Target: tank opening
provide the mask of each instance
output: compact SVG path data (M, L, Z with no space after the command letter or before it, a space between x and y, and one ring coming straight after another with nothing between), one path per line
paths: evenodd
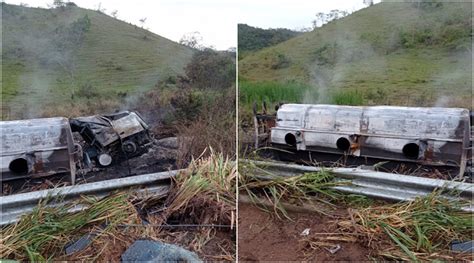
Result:
M419 151L420 149L418 144L414 143L409 143L405 145L402 150L405 157L412 159L417 159L419 155Z
M292 146L296 146L296 139L295 135L294 135L290 133L289 133L285 135L285 141L288 145Z
M9 166L9 170L13 173L18 174L27 174L28 170L28 162L26 159L22 158L17 158L10 162Z
M342 137L337 140L336 145L338 149L344 151L348 151L350 148L350 142L347 138L343 137Z

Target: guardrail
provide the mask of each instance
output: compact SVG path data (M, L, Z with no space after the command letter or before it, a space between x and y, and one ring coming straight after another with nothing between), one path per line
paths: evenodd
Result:
M37 205L40 201L46 198L50 198L52 202L48 205L54 206L74 201L83 195L92 195L98 198L102 198L115 191L120 190L130 190L137 194L150 195L166 195L169 189L169 179L177 175L182 170L173 170L171 171L140 175L122 178L82 184L57 188L37 191L0 197L0 203L1 213L0 226L6 225L16 222L24 214L31 212ZM81 206L77 206L68 212L80 211L86 207Z
M443 189L442 195L447 198L454 198L466 200L467 204L462 210L474 212L474 204L473 200L474 192L474 184L444 180L419 177L366 170L358 168L323 168L283 163L245 160L241 160L242 163L252 163L265 170L272 172L261 177L265 179L271 179L272 174L280 176L293 176L304 173L311 172L317 172L323 169L331 172L338 181L350 181L351 183L347 185L333 187L337 190L348 193L364 195L370 197L398 201L403 201L412 200L417 197L427 195L438 189ZM457 193L454 195L449 193Z

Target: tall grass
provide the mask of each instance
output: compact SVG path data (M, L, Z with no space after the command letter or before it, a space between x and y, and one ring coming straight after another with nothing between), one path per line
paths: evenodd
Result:
M101 200L89 197L83 197L80 201L65 205L61 205L53 207L48 206L50 199L45 200L40 202L38 206L29 214L22 217L16 224L7 226L1 230L0 258L9 258L13 257L18 260L39 261L51 260L62 253L64 245L75 236L77 236L82 228L90 224L97 224L108 223L105 233L119 223L124 223L128 221L136 215L136 211L128 200L128 193L117 193ZM68 211L80 205L86 205L88 208L79 212L73 213L68 213Z
M273 205L275 213L279 217L283 216L290 219L287 212L283 206L282 202L289 199L297 200L301 203L311 200L316 200L328 204L332 201L341 199L341 194L330 188L339 185L346 185L348 182L338 181L334 181L334 177L330 172L323 170L319 172L305 173L301 175L289 177L281 177L276 175L271 172L262 169L257 171L258 168L252 164L240 165L239 189L248 195L254 204L258 204L257 200L261 197L265 198ZM270 176L271 180L263 180L262 175Z
M217 153L211 148L207 149L210 153L208 157L196 160L194 160L186 170L175 178L175 187L178 191L170 197L171 202L169 206L170 210L177 210L185 206L191 199L201 195L207 196L211 199L217 202L222 202L231 208L235 209L236 175L237 175L235 163L221 153Z
M210 225L213 226L219 225L224 227L228 230L227 234L235 233L236 217L236 182L237 172L235 163L221 153L216 153L212 149L208 149L209 153L208 157L198 159L192 161L189 167L175 177L174 182L166 199L163 205L164 208L162 213L156 216L150 215L148 217L149 221L159 225L165 224L169 221L179 221L180 223L202 225L204 228L200 228L199 233L189 245L194 251L201 252L202 247L214 237L216 232L214 228L204 227ZM235 261L235 243L233 245L221 248L224 253L223 257L231 261Z
M356 90L342 90L340 91L334 92L332 96L332 103L339 105L344 105L357 106L364 105L365 103L364 97L362 93L360 91Z
M239 84L239 88L240 104L247 108L252 106L254 102L259 103L264 101L271 104L270 105L282 102L287 103L298 103L311 102L315 103L319 101L317 89L308 85L296 83L262 82L255 82L241 81ZM329 102L338 105L364 105L366 102L364 98L364 92L357 90L338 90L330 94Z
M270 82L272 81L260 82L255 82L241 81L239 84L239 95L240 99L239 103L244 107L251 108L254 102L260 103L265 101L271 105L282 102L289 103L300 103L304 100L309 101L313 100L316 101L318 96L316 90L308 85L292 82L288 83Z
M350 230L355 231L366 235L370 240L376 241L384 236L389 238L395 246L393 248L383 251L380 255L390 258L412 261L426 260L430 260L439 255L445 254L450 243L455 240L471 240L474 229L474 224L472 220L472 214L468 212L464 212L460 209L464 204L459 201L451 199L446 199L440 196L440 191L435 191L427 196L416 198L414 201L370 207L354 211L351 216L351 222L340 222L340 226L351 225Z
M229 158L234 158L236 151L235 116L235 88L229 88L221 91L219 95L215 94L212 97L213 101L203 101L201 105L196 110L199 112L193 120L186 120L180 119L176 120L177 124L175 126L177 131L178 143L177 166L181 168L187 167L192 159L198 159L199 156L206 157L211 153L205 150L209 147Z

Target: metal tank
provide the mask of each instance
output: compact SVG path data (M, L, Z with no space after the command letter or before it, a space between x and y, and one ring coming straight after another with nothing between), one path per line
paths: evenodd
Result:
M5 121L0 122L1 150L1 175L0 180L1 182L25 178L34 178L58 174L69 174L71 183L75 183L76 169L75 159L76 153L76 148L74 143L70 126L67 118L44 118L40 119Z
M469 110L461 108L435 108L413 107L379 106L368 107L327 105L285 104L278 109L277 114L276 126L271 129L271 142L274 146L291 150L329 153L417 163L425 165L458 167L462 175L467 163L470 135L470 115Z

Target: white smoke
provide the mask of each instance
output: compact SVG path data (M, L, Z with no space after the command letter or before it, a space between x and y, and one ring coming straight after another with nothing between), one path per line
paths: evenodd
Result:
M365 72L373 70L382 71L386 70L386 59L384 55L376 52L373 47L368 41L364 41L356 32L352 32L339 28L338 24L328 25L334 27L329 38L333 42L324 42L324 36L320 36L321 43L325 43L330 54L330 62L321 61L316 58L313 64L310 68L310 84L313 89L307 92L302 100L306 103L331 103L332 99L332 94L338 89L344 86L344 83L348 81L354 81L354 74L350 71L355 70L347 66L352 65L366 66L368 68L362 68L354 69L360 72ZM308 98L313 98L317 96L311 96L310 92L314 92L318 94L316 101L304 101ZM370 61L370 65L357 64L362 60Z

